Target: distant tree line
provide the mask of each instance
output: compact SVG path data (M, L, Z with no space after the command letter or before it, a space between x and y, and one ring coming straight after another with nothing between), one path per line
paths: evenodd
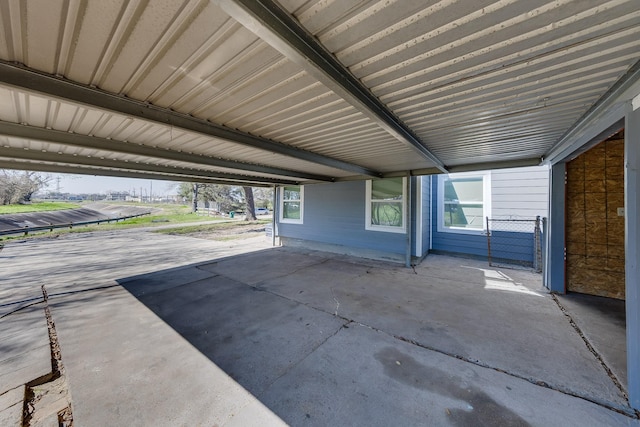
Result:
M46 185L50 178L49 177L35 172L25 171L18 171L0 170L0 205L17 204L29 203L34 193L35 193Z

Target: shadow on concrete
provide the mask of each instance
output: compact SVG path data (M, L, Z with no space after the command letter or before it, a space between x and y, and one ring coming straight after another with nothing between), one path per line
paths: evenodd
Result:
M626 400L540 285L538 276L527 272L494 270L472 261L432 255L417 269L318 252L276 248L118 280L119 284L154 314L285 421L290 424L339 425L550 425L568 417L567 404L575 409L570 416L609 425L631 421L617 412L632 414Z

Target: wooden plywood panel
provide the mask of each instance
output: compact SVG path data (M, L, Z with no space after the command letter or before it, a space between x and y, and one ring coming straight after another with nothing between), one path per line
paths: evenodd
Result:
M571 269L567 268L567 273L575 277L570 291L575 292L619 299L624 299L624 288L614 285L618 283L624 283L624 273L588 268L582 269Z
M624 299L625 284L624 273L624 217L618 215L618 208L624 207L624 136L619 134L598 145L567 164L566 205L566 244L567 252L566 269L567 291L577 292L620 299Z

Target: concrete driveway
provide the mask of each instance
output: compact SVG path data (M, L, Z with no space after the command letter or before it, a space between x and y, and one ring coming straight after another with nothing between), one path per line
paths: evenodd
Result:
M480 262L433 255L414 270L386 263L298 249L270 248L264 238L225 243L133 231L121 234L98 234L8 245L0 255L8 278L0 291L4 301L28 301L46 283L76 425L89 426L114 425L368 425L536 426L639 425L624 395L554 301L540 285L540 276L525 271L490 268ZM37 306L15 311L24 304L10 304L0 322L7 322ZM11 368L9 360L0 370Z

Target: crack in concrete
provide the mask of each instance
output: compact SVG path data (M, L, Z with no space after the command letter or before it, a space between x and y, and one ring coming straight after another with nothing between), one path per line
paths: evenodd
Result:
M51 424L54 419L60 427L73 427L73 419L69 389L65 374L57 333L48 302L49 297L44 283L41 287L43 296L44 310L48 330L51 356L51 373L41 378L32 381L26 385L25 402L24 400L22 427L39 425L43 422Z
M280 379L286 375L308 358L330 339L337 335L340 331L344 329L348 329L351 322L348 322L343 324L333 333L329 335L315 346L302 358L295 363L289 366L282 374L277 377L266 386L264 388L259 394L261 395L265 393L268 389Z
M346 322L333 334L329 336L315 347L310 353L277 378L266 387L261 393L263 393L279 379L304 360L315 351L323 344L343 329L348 328L349 324L353 323L387 335L395 339L405 342L409 344L472 364L479 367L493 370L527 382L534 385L559 392L566 395L584 400L604 408L618 413L633 419L640 419L640 413L630 407L617 407L605 401L601 401L580 394L571 390L551 385L541 380L520 375L498 367L492 366L481 361L472 359L464 356L449 352L422 344L412 339L390 333L342 315L338 315L337 310L333 313L326 310L261 287L263 282L259 282L255 284L249 284L237 281L244 285L252 288L284 299L294 303L303 305L314 310L336 317ZM270 279L285 277L289 275L309 267L322 264L331 260L325 259L320 262L299 268L289 273L276 277ZM222 277L228 277L222 274L217 274ZM333 296L333 287L331 290Z
M419 347L428 350L472 364L476 366L496 371L527 382L537 386L556 391L569 396L581 399L634 419L640 419L640 414L630 407L617 407L605 401L600 401L580 394L571 390L551 385L541 380L527 377L485 363L479 360L475 360L464 356L449 352L422 344L412 339L390 333L347 317L338 315L329 311L313 306L309 304L264 288L259 288L260 290L282 298L295 303L300 304L323 313L331 315L346 321L345 325L337 331L332 336L336 334L351 322L359 325L387 335L393 338ZM253 288L258 288L254 285L244 284Z
M589 341L568 311L561 303L555 294L552 293L551 296L555 303L556 303L560 310L567 319L572 327L581 338L585 344L587 348L598 361L612 381L626 400L628 401L628 395L621 383L613 372L609 367L601 356ZM634 410L636 418L640 418L640 411Z
M355 321L353 322L359 325L389 336L393 338L421 348L441 354L445 356L451 357L476 366L492 370L530 383L534 385L556 391L566 395L584 400L610 410L635 419L639 418L636 412L630 408L625 408L613 406L604 401L599 401L569 390L553 386L543 381L528 377L523 376L485 363L479 360L470 358L426 345L411 339L390 333L372 326Z

